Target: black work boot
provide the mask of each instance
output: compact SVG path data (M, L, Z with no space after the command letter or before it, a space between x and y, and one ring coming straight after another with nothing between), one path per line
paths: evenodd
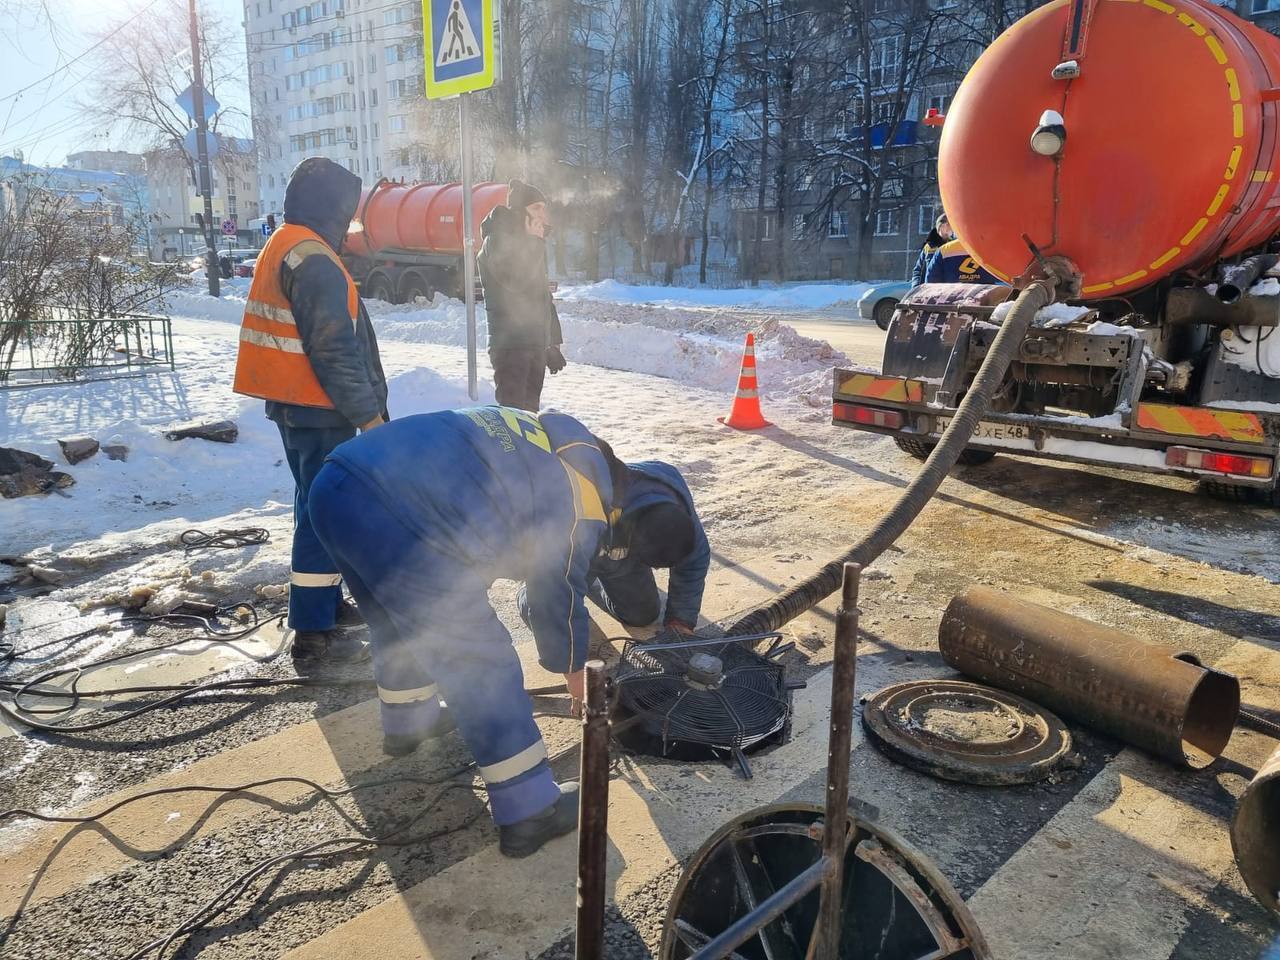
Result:
M368 647L357 638L335 629L326 631L294 631L290 652L295 666L308 668L317 666L362 663L368 661L371 655Z
M579 788L577 783L560 784L561 796L557 801L540 813L516 823L499 827L499 844L501 854L513 858L524 858L534 853L550 840L574 831L578 825L579 803Z
M447 706L443 703L436 720L426 731L416 734L384 734L383 750L388 756L399 757L413 753L424 742L441 737L456 729L456 724Z
M366 620L360 612L355 602L349 599L345 599L338 602L335 622L338 627L357 627L366 625Z

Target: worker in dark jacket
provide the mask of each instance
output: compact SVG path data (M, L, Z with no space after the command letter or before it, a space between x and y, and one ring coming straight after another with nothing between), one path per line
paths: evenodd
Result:
M577 825L577 787L556 785L510 636L490 605L488 591L497 578L525 580L529 615L540 663L548 671L564 674L570 694L580 704L589 633L586 605L590 564L607 532L615 490L624 487L628 473L606 444L568 415L492 406L404 417L336 448L311 488L310 509L318 535L337 563L369 625L386 752L400 756L456 724L483 776L504 855L524 856Z
M925 283L954 283L999 284L1004 283L985 269L968 251L962 240L956 238L946 243L935 252L929 262L925 277Z
M663 631L691 635L698 622L711 551L687 485L676 468L659 460L626 464L626 480L610 518L609 534L588 570L589 599L625 626L644 627L660 620ZM669 569L667 601L663 608L654 573L655 568ZM532 626L526 588L522 586L517 597L519 613L526 624Z
M930 260L935 252L955 237L945 212L937 217L934 225L921 248L913 268L911 279L912 286L918 286L923 283Z
M360 198L361 180L337 163L319 157L303 160L293 172L285 193L284 224L273 233L258 258L242 324L234 390L266 400L266 416L277 424L295 483L295 528L292 546L288 625L295 631L291 651L298 663L354 661L368 657L360 640L335 628L360 621L356 610L341 601L341 575L314 532L307 505L309 489L330 451L359 432L371 430L388 420L386 384L374 331L354 282L338 255Z
M498 403L538 411L545 372L557 373L564 368L561 328L548 281L545 238L548 227L546 197L535 188L516 180L509 182L508 205L496 207L481 224L483 243L477 259L488 323L489 348Z

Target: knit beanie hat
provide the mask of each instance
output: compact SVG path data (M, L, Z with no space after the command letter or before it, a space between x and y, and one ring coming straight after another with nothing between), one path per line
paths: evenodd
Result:
M514 179L509 182L507 204L511 209L522 210L535 203L546 203L546 196L536 187Z

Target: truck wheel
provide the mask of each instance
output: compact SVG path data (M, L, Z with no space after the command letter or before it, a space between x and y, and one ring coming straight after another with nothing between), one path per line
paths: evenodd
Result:
M394 291L388 278L382 274L374 274L364 285L364 294L369 299L378 300L389 303L394 303Z
M1280 507L1280 488L1274 488L1270 491L1260 491L1254 488L1210 480L1200 480L1199 485L1200 492L1219 500L1241 503L1258 503Z
M402 282L402 303L414 303L417 298L421 297L429 301L433 298L434 291L429 283L425 278L415 275L411 275Z
M930 441L926 441L911 437L894 436L894 442L905 452L922 461L926 460L936 444ZM997 455L991 451L972 448L965 448L957 459L957 463L968 466L975 466L985 464Z
M892 320L895 311L897 307L898 301L890 298L886 298L877 302L873 308L873 320L879 329L887 331Z

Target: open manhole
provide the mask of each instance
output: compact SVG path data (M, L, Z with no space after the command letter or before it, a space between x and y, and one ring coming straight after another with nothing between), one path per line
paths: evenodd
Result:
M983 685L957 680L922 680L892 685L873 694L864 704L862 722L871 739L885 753L908 767L945 779L985 785L1006 785L1030 783L1045 779L1071 753L1071 733L1056 715L1021 697Z
M750 649L741 638L696 639L658 644L626 643L614 679L622 708L638 720L617 736L623 744L637 751L679 760L703 760L718 756L734 759L745 777L752 776L746 752L755 747L784 740L791 716L791 690L778 657L789 648L774 634L772 645L762 654Z

